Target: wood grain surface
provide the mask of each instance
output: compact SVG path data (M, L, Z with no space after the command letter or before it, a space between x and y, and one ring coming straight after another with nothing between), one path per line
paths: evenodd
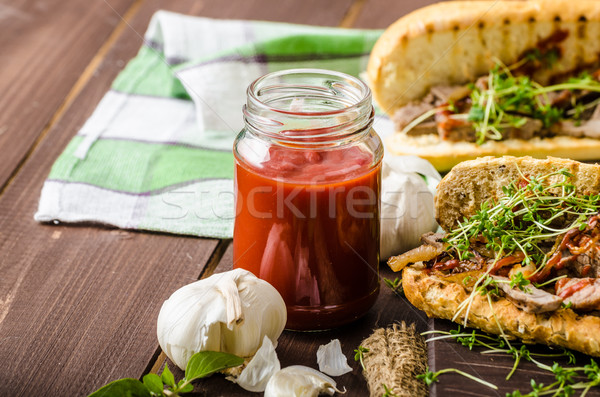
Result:
M124 377L141 378L146 372L159 372L167 360L158 347L155 324L160 305L177 287L232 267L231 242L119 230L96 225L41 225L33 221L42 185L54 161L99 102L127 61L137 53L152 13L160 9L214 18L256 19L330 26L384 28L407 12L434 0L407 1L363 0L231 0L225 1L203 0L62 0L16 1L0 0L0 71L0 107L0 214L0 396L78 396L87 394L110 381ZM447 321L430 320L384 286L375 307L362 319L341 329L316 333L283 332L277 349L282 365L300 364L315 367L317 346L338 337L354 371L336 379L348 391L345 396L369 395L358 364L352 360L353 351L374 328L400 321L414 322L419 330L453 328ZM497 394L456 375L443 375L431 391L431 396L499 396L518 387L527 392L530 377L548 383L552 378L525 362L509 382L504 380L511 358L483 355L452 342L434 342L429 345L429 365L435 370L455 366L502 386ZM196 384L195 396L240 396L249 394L217 375ZM382 264L382 277L396 277Z
M30 152L82 73L121 20L114 12L125 14L134 2L133 0L109 0L110 6L102 0L82 1L49 0L39 1L21 1L1 0L0 5L0 93L0 146L3 150L0 159L0 191Z
M336 0L316 16L312 11L317 5L317 0L308 1L308 9L296 2L263 1L238 0L225 2L183 0L173 1L139 1L126 22L121 21L117 38L83 83L79 93L63 112L55 113L60 102L40 116L41 124L28 126L34 137L42 136L21 167L12 157L18 152L16 147L0 159L0 177L15 174L0 196L0 370L0 395L47 396L85 395L114 379L125 377L140 377L150 369L158 353L155 324L160 305L178 287L198 279L218 245L218 241L185 237L122 231L91 225L78 226L42 225L32 221L41 188L53 162L93 110L127 60L134 56L141 45L141 38L153 13L159 9L212 17L269 19L290 22L337 25L351 4L351 0ZM109 32L99 38L99 45L90 49L90 56L83 61L84 51L78 48L66 51L87 35L95 35L94 24L110 19L115 24L126 11L117 0L108 0L113 9L105 10L107 2L93 2L88 6L77 6L73 12L74 21L59 12L45 16L66 28L76 24L72 38L67 31L64 43L59 38L49 37L60 56L48 59L49 65L83 62L78 71L66 64L64 72L73 78L61 92L55 81L49 81L48 95L62 95L62 100ZM22 87L16 87L0 100L8 108L19 102L27 108L14 112L25 119L18 124L22 126L36 118L27 110L32 96ZM45 32L34 24L18 25L7 24L10 34L32 37ZM4 135L3 147L14 141L25 141L26 136L11 127ZM3 73L2 84L12 83ZM46 61L42 58L37 61L38 66ZM44 124L51 124L45 133Z
M277 352L282 368L292 365L303 365L317 369L316 353L320 345L327 344L333 339L341 339L342 351L348 359L348 364L353 368L352 372L335 378L339 388L348 390L344 396L369 396L366 382L359 363L353 360L355 350L375 329L390 326L396 322L414 323L419 333L429 329L429 322L424 313L417 310L403 298L395 295L393 291L382 282L381 286L380 295L375 305L364 317L349 325L337 329L320 332L306 332L284 331L278 341ZM194 392L193 396L246 396L250 394L238 386L228 381L222 375L215 375L210 378L197 383ZM230 244L214 273L226 271L232 269L232 246ZM397 276L383 263L380 270L380 278L389 278L393 279ZM176 378L183 376L183 371L177 369L171 361L167 360L170 369L173 369ZM165 356L158 358L164 361Z

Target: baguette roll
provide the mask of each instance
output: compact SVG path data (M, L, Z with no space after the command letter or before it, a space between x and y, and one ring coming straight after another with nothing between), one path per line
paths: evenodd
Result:
M481 262L476 259L455 273L452 266L439 266L455 261L460 265L453 247L444 242L444 252L430 250L433 254L417 257L413 253L422 246L397 257L390 258L389 264L400 263L395 269L403 268L402 283L406 297L415 306L431 317L453 320L462 324L466 320L467 325L494 334L508 334L529 343L539 343L574 349L593 356L600 356L600 306L597 289L592 293L578 297L590 300L591 306L573 306L576 311L562 307L536 311L520 305L514 295L507 294L506 288L486 296L473 291L475 280L488 275L498 277L494 272L494 265L504 260L517 257L511 252L506 252L502 258L495 258L496 252L487 247ZM532 182L532 178L545 177L540 183L547 187L544 194L551 196L563 196L563 181L574 187L568 193L579 196L600 194L600 166L559 158L535 159L531 157L518 158L506 156L501 158L486 157L464 162L453 168L438 185L435 200L436 217L442 228L448 232L456 228L458 223L475 216L483 203L496 203L506 194L502 188L514 183L521 188ZM575 250L586 246L571 259L577 261L577 255L587 256L589 261L584 263L600 271L600 246L597 226L588 226L592 229L567 229L555 237L561 244L554 243L560 259L569 258L568 244L563 247L561 243L566 240L574 243ZM596 288L593 280L600 278L600 272L591 269L576 276L572 273L563 274L565 285L571 280L581 286L568 294L560 295L558 291L562 289L557 282L550 292L537 290L553 299L559 296L564 304L585 288ZM421 238L425 244L435 248L434 240L441 244L443 240L441 235L425 235ZM516 272L525 267L523 258L510 262L506 270L510 270L514 264ZM587 233L594 237L581 246L577 241L577 233ZM472 299L469 310L463 310L454 318L461 304L468 299ZM593 214L588 218L587 225L593 220L598 225L598 214ZM565 263L565 267L556 266L563 271L578 272ZM565 224L557 224L552 226L569 228L572 223L565 218ZM416 258L407 262L421 261L405 267L405 258ZM479 240L480 234L471 241L479 241L483 248L487 242ZM600 207L600 200L594 199L593 204ZM500 276L508 280L510 273ZM556 276L548 274L548 278Z
M532 79L542 84L548 84L561 76L567 77L600 65L600 2L592 0L534 0L521 2L503 1L452 1L435 4L418 10L398 20L386 30L373 48L367 70L374 98L382 110L392 116L403 106L422 99L432 87L460 85L473 82L479 77L487 74L497 61L509 66L521 59L526 52L538 48L558 47L559 56L550 68L538 68L532 72ZM451 142L440 139L437 135L413 136L398 133L387 140L389 150L395 154L416 154L432 162L439 171L446 171L463 160L489 155L529 155L539 158L550 156L566 157L582 160L597 160L600 147L600 139L561 136L541 139L489 141L482 145L466 142Z
M491 334L499 334L504 333L520 339L527 343L538 343L553 346L559 346L579 351L592 356L600 356L600 317L592 315L580 315L569 309L560 309L552 313L528 313L520 309L505 298L493 298L490 306L487 297L475 294L467 322L468 326L480 329ZM428 275L414 266L403 269L402 282L406 297L415 306L426 313L429 317L433 317L451 320L456 312L460 303L468 298L469 294L461 283L449 282L440 277ZM455 320L462 324L464 320L465 311Z

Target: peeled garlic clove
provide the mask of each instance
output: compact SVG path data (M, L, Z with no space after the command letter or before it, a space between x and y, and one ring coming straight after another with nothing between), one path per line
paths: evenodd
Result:
M342 353L341 346L339 339L335 339L326 345L322 345L318 348L317 355L317 362L319 366L319 370L324 373L331 376L339 376L352 371L352 368L348 365L346 356Z
M281 369L280 363L277 356L274 345L266 335L261 346L252 359L237 378L229 377L227 379L237 384L246 390L253 392L262 392L265 390L267 383L272 376Z
M284 368L273 375L267 384L265 391L264 397L316 397L322 394L326 394L331 396L336 392L344 393L336 388L336 382L328 376L314 369L304 366L297 365Z
M265 335L274 343L283 331L287 318L287 313L284 301L275 288L242 268L223 273L219 273L207 278L187 285L174 292L168 300L164 302L158 317L157 326L157 334L160 346L168 357L180 368L184 370L191 356L197 352L206 350L226 352L242 357L251 357L259 349Z

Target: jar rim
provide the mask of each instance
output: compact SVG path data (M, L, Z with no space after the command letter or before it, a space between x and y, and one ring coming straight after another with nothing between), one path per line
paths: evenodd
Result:
M247 93L248 100L252 102L252 105L259 107L263 110L279 113L283 115L291 115L298 117L332 116L358 109L367 105L371 108L371 91L367 84L358 78L345 73L331 70L314 68L297 68L272 72L264 75L256 79L248 86ZM306 111L290 110L271 106L260 99L258 93L264 83L284 76L293 76L291 75L323 76L324 78L328 76L336 79L340 82L344 82L349 83L358 90L358 98L350 105L336 109L317 111Z

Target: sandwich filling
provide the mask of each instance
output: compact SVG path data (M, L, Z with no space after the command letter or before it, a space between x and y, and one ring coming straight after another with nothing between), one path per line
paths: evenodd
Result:
M566 170L561 170L542 176L523 176L502 189L504 194L497 202L485 202L474 216L459 223L458 227L446 234L427 234L422 237L422 246L390 260L389 264L395 272L410 263L422 262L425 272L449 281L461 283L470 293L488 293L505 297L517 306L530 313L552 312L567 307L575 311L600 314L600 195L576 195L574 186L567 182L572 175Z
M535 71L541 69L551 69L562 53L558 44L567 37L568 32L559 30L548 38L540 41L536 47L523 53L515 64L507 67L498 61L494 68L471 84L448 86L434 86L422 100L409 103L396 111L392 117L397 129L410 136L416 136L433 134L439 136L440 140L454 142L463 141L481 144L489 140L545 138L561 136L600 138L600 70L587 65L583 73L559 73L553 79L557 84L543 86L531 78Z

